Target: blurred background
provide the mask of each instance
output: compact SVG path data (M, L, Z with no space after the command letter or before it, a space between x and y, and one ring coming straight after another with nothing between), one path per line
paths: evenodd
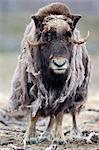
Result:
M32 14L36 12L39 8L52 2L57 2L54 0L0 0L0 95L3 95L4 97L8 97L10 92L10 89L11 79L16 66L17 60L17 58L20 52L20 43L23 36L24 31L27 25L30 21ZM87 47L89 52L91 56L92 64L92 77L90 85L89 96L90 97L97 97L99 93L99 0L59 0L59 2L62 2L68 5L73 13L82 15L82 19L79 22L77 28L80 29L82 36L86 36L88 29L90 32L90 36L87 43Z

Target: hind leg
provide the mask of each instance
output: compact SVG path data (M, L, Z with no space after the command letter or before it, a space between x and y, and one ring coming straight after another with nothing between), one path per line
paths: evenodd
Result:
M66 143L63 131L62 126L63 116L63 112L60 112L59 114L55 116L55 137L53 141L55 143L61 144L65 144Z
M78 135L78 130L76 118L76 113L72 113L72 122L73 126L72 129L76 135L77 133Z
M71 113L72 117L72 126L73 124L72 129L70 132L71 136L76 137L80 137L80 133L77 126L76 115L76 113L75 112Z
M24 148L29 141L30 143L32 138L32 143L37 143L37 140L35 136L36 132L36 128L35 130L37 120L38 118L38 116L34 117L32 117L32 113L31 112L28 116L28 124L26 132L24 136L24 142L23 140L24 144Z
M51 141L52 140L52 136L51 131L53 127L54 121L54 116L50 116L50 119L48 125L46 129L41 135L39 138L39 142L47 141Z

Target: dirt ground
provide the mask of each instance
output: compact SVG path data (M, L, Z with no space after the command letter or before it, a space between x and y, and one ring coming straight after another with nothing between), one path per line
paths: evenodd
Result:
M97 98L93 100L93 98L90 98L87 103L86 105L86 109L80 113L77 117L77 121L79 130L83 133L83 137L88 138L90 134L90 133L95 132L97 135L98 133L98 139L94 135L93 138L92 143L89 143L84 140L80 139L71 138L73 139L71 139L69 134L66 134L69 129L70 129L72 124L71 121L71 116L69 115L64 115L63 128L65 136L67 140L67 144L63 145L57 145L57 149L55 150L99 150L99 99ZM8 116L5 112L0 109L1 120L0 121L0 150L20 150L25 150L23 149L22 149L23 145L23 138L26 128L26 121L25 119L21 120L15 120L15 119ZM26 150L44 150L51 145L51 142L43 142L45 143L27 145L27 149L25 149ZM37 124L37 133L39 133L44 130L47 124L48 120L49 119L41 119ZM5 126L2 122L3 119L5 122ZM53 150L55 149L51 149L49 150ZM17 148L20 147L22 147L21 148Z

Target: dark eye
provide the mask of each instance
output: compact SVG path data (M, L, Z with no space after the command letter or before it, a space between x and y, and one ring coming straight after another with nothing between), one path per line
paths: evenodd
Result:
M43 32L42 35L42 42L46 43L46 42L50 40L50 36L51 36L49 32Z
M50 40L56 39L56 31L46 31L48 32L44 32L42 35L42 39L47 42L52 41Z
M67 38L71 38L72 34L71 31L67 31L63 33L66 39Z
M72 35L70 31L66 31L66 33L67 37L71 37L71 35Z
M55 39L56 37L56 31L51 31L51 39Z
M43 35L44 38L47 38L49 33L48 32L44 32Z

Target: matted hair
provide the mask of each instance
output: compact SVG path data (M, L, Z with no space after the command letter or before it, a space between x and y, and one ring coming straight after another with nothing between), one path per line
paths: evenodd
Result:
M70 66L70 71L68 75L68 77L65 83L64 89L62 90L59 98L54 101L53 102L54 96L53 92L48 94L48 93L43 84L41 75L40 70L36 71L36 65L34 61L34 54L35 50L37 50L39 42L38 40L37 42L36 32L36 28L34 20L32 19L28 26L26 28L21 44L21 53L19 57L18 56L18 61L16 69L12 80L11 89L11 96L9 102L11 110L17 110L19 109L23 111L27 111L28 113L29 109L27 108L32 108L32 114L35 116L37 112L42 106L43 99L45 99L45 108L47 108L49 104L50 105L54 108L56 109L57 108L57 104L65 102L66 98L68 100L69 97L71 97L76 94L78 88L81 88L82 91L87 90L90 76L90 60L86 47L85 43L81 44L75 44L73 48L73 52L71 61ZM70 13L69 8L60 3L56 4L56 2L54 5L52 4L45 7L39 10L36 15L41 15L39 16L45 17L53 12L53 16L56 12L56 14L69 15ZM27 89L27 82L31 81L34 82L33 83L32 90L30 90L31 93L31 91L33 92L33 88L37 85L38 92L36 96L35 93L32 93L35 98L35 99L32 103L30 100ZM81 39L80 33L76 28L73 33L73 37L74 41L80 41ZM87 95L86 93L84 99L82 102L75 102L72 100L73 105L74 103L75 109L78 109L84 102Z

